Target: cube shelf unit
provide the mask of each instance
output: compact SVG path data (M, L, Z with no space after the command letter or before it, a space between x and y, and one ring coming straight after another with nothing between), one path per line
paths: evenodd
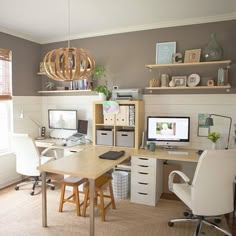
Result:
M134 124L130 125L126 123L122 124L122 121L119 121L118 118L120 116L119 112L117 115L111 115L111 120L107 122L104 118L103 111L103 101L94 102L93 107L93 145L107 145L97 141L97 133L101 133L102 130L109 130L109 135L106 137L109 144L107 144L111 146L128 147L122 143L126 143L124 136L124 142L122 142L122 136L119 136L121 131L127 131L132 133L133 143L132 148L139 149L142 142L142 134L144 130L144 101L132 101L120 100L116 102L118 102L120 107L123 106L128 106L126 107L132 106L134 109ZM119 140L116 138L119 137ZM117 145L117 141L119 142Z

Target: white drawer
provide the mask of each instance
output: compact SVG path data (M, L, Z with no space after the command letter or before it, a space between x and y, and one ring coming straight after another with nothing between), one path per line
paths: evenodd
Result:
M131 160L131 164L134 165L140 165L151 166L155 167L156 165L156 158L152 158L142 157L132 156Z
M155 194L156 193L146 191L142 191L135 188L136 187L131 186L131 202L136 203L143 204L147 205L154 206L156 205Z
M132 163L131 168L131 172L135 173L139 173L144 175L150 173L148 174L152 174L155 175L156 171L156 169L155 168L151 166L139 165L133 165Z
M138 193L139 192L143 193L147 193L155 195L155 191L156 189L153 185L153 183L144 182L144 181L142 182L138 182L132 183L132 187L134 191Z
M153 187L156 183L156 176L151 173L147 173L143 174L131 172L131 182L132 184L138 182L148 183L153 184Z

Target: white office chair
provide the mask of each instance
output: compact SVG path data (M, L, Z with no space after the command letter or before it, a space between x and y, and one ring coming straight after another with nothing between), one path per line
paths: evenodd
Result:
M35 187L39 184L40 180L39 178L40 176L40 171L36 169L40 165L53 160L56 158L52 157L43 156L50 148L44 150L40 156L40 154L37 147L36 147L33 139L27 134L12 134L12 138L13 150L15 152L16 156L16 169L17 173L22 174L22 175L31 177L33 179L29 182L24 182L17 185L16 184L15 190L19 190L20 186L29 183L33 184L32 190L30 194L33 195L35 194ZM47 179L47 184L52 190L56 189L54 185L50 183L50 179L48 181Z
M177 222L182 222L186 221L197 222L197 226L195 232L195 236L200 235L202 223L212 226L226 235L232 235L232 234L209 220L208 217L220 216L234 211L234 182L236 171L236 149L232 149L230 150L207 150L202 153L199 159L192 183L191 184L188 177L181 171L172 171L169 176L169 189L174 193L190 208L191 212L186 218L177 219L173 219L168 222L169 227L173 226ZM173 183L173 179L176 174L180 176L183 179L184 183Z

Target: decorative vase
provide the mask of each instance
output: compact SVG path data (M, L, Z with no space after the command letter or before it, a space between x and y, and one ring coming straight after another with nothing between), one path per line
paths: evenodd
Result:
M99 92L98 94L100 102L101 101L106 101L106 97L104 93Z
M216 143L213 142L212 145L212 150L215 150L216 148Z
M211 33L210 37L210 41L209 41L207 46L203 50L203 60L206 61L218 61L222 59L223 51L221 47L219 45L216 40L216 35L215 33Z

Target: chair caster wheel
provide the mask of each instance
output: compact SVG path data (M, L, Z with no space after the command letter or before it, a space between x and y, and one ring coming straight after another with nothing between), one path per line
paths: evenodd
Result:
M221 219L214 219L214 221L216 224L220 224L221 223Z
M49 188L52 190L55 190L55 186L53 186Z
M168 224L169 227L173 227L174 225L174 223L169 221Z
M19 188L17 185L15 188L16 191L20 189Z
M182 214L186 217L187 217L191 214L190 213L186 211Z
M34 192L31 192L30 195L33 196L34 194Z

